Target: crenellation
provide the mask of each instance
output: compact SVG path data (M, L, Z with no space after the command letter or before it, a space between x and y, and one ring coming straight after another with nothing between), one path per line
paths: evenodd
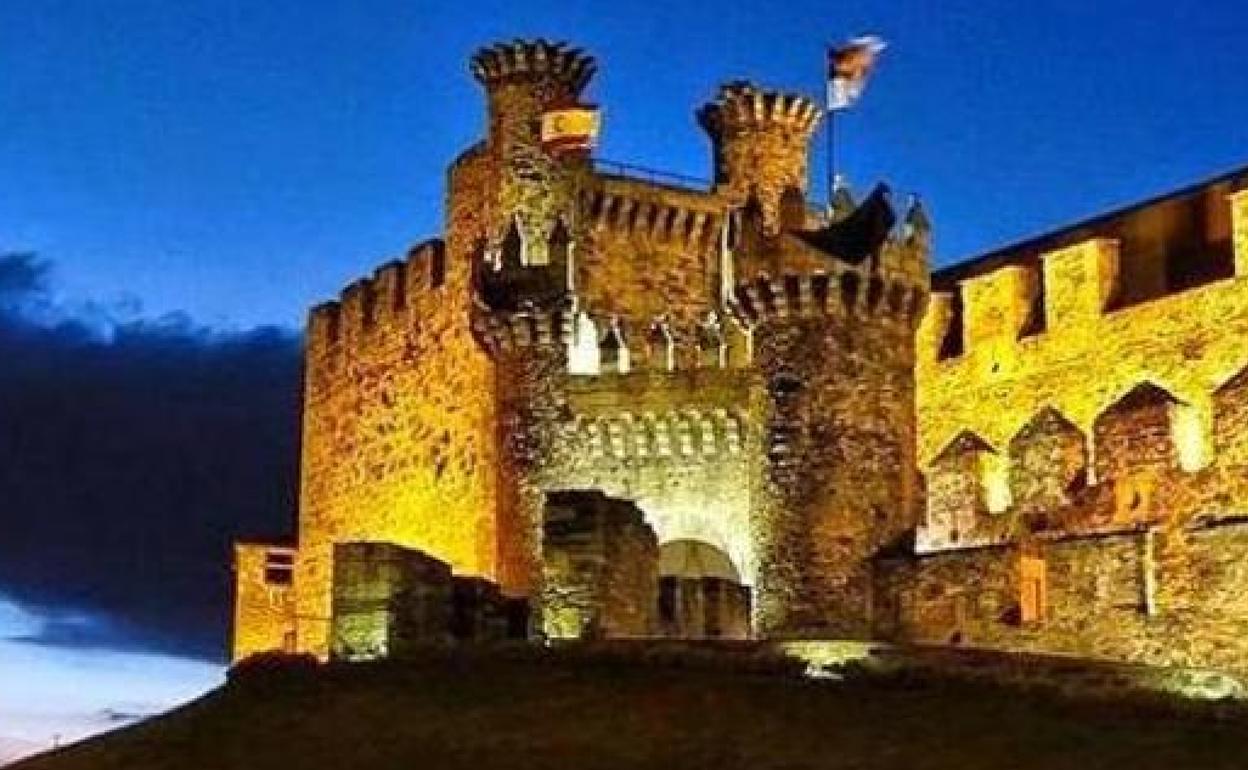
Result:
M341 334L345 346L349 350L362 343L374 328L376 297L375 287L370 279L359 279L344 289L340 297L342 325Z
M849 318L884 320L894 318L909 326L918 323L922 309L923 289L898 280L891 283L881 276L865 273L856 266L831 266L831 271L808 274L787 273L777 279L762 275L750 283L738 284L734 291L735 300L730 306L739 323L752 326L765 317L786 318L805 318L827 315ZM884 301L894 296L897 301Z
M377 267L371 278L374 300L373 314L375 323L390 328L404 322L409 287L407 274L408 263L401 260L395 260Z
M830 213L813 212L806 196L809 141L821 114L807 98L732 82L699 115L716 153L711 190L605 173L584 152L558 153L540 141L541 116L579 100L594 71L593 58L564 44L537 40L482 48L470 66L487 93L485 135L448 169L445 240L425 241L310 311L307 329L298 547L239 545L234 656L278 648L327 656L393 648L394 617L367 609L352 569L373 562L437 565L435 584L494 612L515 598L532 607L532 627L584 635L636 633L917 640L1189 664L1248 664L1247 530L1248 482L1248 201L1244 171L929 275L933 224L916 198L897 221L885 187L856 204L840 183ZM547 525L569 518L590 522L546 543ZM457 611L454 627L488 622L477 609Z
M1046 313L1050 325L1056 327L1081 323L1090 317L1101 315L1109 309L1114 299L1120 268L1119 242L1111 239L1097 238L1063 249L1045 254L1042 259L1047 296Z
M743 80L722 85L716 100L702 107L697 114L698 121L711 138L715 173L715 191L737 207L755 199L760 208L762 230L773 237L792 222L785 222L786 201L795 197L804 202L807 189L808 144L823 114L813 101L805 96L764 89Z
M309 358L314 358L339 342L341 338L341 304L336 301L327 301L314 306L309 313L306 338L307 354Z
M471 59L470 68L475 78L485 85L501 84L510 79L522 77L545 76L564 81L569 91L580 92L596 72L596 61L580 49L572 48L561 42L550 42L540 39L535 41L516 40L509 43L501 43L478 50Z

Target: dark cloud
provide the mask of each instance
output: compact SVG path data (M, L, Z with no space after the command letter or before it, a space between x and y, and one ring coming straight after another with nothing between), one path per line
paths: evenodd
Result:
M22 300L47 293L50 266L46 262L39 260L33 253L13 253L0 256L0 308L10 307Z
M49 265L30 255L0 255L0 592L22 602L110 619L107 627L81 623L47 627L38 641L78 646L95 641L216 658L223 656L229 604L229 543L237 537L282 535L291 531L295 482L300 353L298 336L276 327L229 333L200 326L185 316L122 319L98 306L67 308L50 295Z

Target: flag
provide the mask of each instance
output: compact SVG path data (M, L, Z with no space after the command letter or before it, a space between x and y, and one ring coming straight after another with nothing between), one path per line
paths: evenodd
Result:
M575 151L588 151L594 148L599 132L600 124L600 115L597 107L588 105L575 105L549 110L541 116L541 143L547 151L556 154Z
M886 48L886 44L881 38L874 36L862 36L851 40L842 46L828 49L827 100L829 111L842 110L848 108L861 96L877 57Z

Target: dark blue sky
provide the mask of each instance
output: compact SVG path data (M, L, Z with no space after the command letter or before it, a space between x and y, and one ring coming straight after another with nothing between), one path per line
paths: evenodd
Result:
M504 37L539 34L572 39L600 57L601 70L591 92L606 108L603 155L704 177L707 151L691 112L723 79L748 75L769 83L819 92L823 42L874 30L892 43L865 101L842 122L842 163L859 190L881 177L925 195L937 223L939 258L951 261L1053 225L1248 162L1248 13L1241 0L1049 2L879 0L759 2L426 2L398 0L41 0L0 4L0 246L35 250L57 262L66 292L106 299L129 294L152 313L183 309L210 324L297 323L305 306L439 227L445 163L480 132L483 104L464 62L475 46Z

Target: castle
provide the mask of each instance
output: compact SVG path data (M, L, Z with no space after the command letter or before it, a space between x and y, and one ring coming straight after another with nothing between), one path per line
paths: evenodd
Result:
M449 166L444 238L423 243L312 311L307 328L298 537L295 546L240 542L235 549L234 659L275 648L326 657L395 654L404 642L449 630L458 635L842 638L955 643L1170 664L1248 665L1248 435L1248 170L931 274L931 224L917 201L896 215L882 187L857 204L840 188L827 210L807 204L808 149L822 112L806 97L733 81L696 114L712 145L713 182L700 186L597 162L583 152L553 152L540 141L543 114L581 99L596 67L582 51L538 40L485 47L470 62L487 101L487 134Z

